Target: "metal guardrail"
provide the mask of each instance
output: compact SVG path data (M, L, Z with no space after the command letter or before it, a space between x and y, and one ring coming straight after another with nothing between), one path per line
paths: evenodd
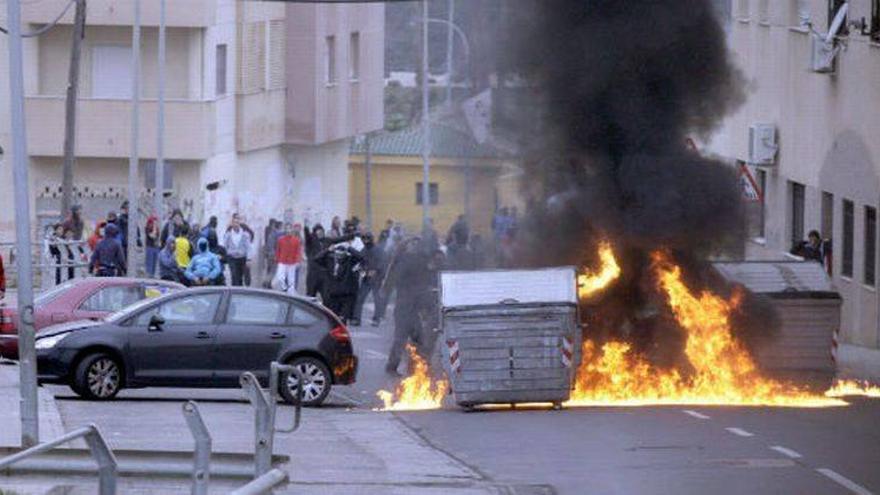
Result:
M255 495L267 493L289 481L288 473L271 466L275 432L291 433L300 427L303 390L302 375L294 367L273 362L270 366L269 393L263 390L255 376L249 372L243 373L240 379L242 387L248 394L255 411L255 434L254 477L251 482L233 491L233 495ZM99 495L116 495L118 461L95 424L90 424L53 440L0 459L0 471L20 461L49 451L60 445L83 437L96 463L99 480ZM212 451L212 439L196 402L190 400L182 405L182 412L194 440L194 446L191 493L195 495L207 495L210 481L210 466ZM275 424L280 386L291 374L297 377L296 401L292 427L276 429Z
M268 396L260 386L256 377L250 372L243 373L240 378L240 383L255 409L255 477L259 477L270 471L274 442L274 436L275 432L289 433L298 430L301 418L302 396L302 377L298 370L291 366L272 362L270 366L269 392ZM294 374L297 378L297 392L293 424L291 428L276 430L275 424L277 405L279 398L279 379L289 376L289 374Z
M40 444L0 460L0 469L6 468L22 460L51 450L58 446L80 438L84 438L97 465L99 491L99 495L115 495L116 491L117 465L116 459L96 425L91 424L66 434L54 440Z

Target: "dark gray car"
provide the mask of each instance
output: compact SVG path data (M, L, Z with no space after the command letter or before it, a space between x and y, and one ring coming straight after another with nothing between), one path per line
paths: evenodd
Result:
M102 400L113 398L122 388L157 387L188 387L229 388L238 387L240 373L252 371L262 383L267 383L269 366L273 360L295 365L303 376L303 405L319 405L326 398L333 384L351 384L356 380L357 364L348 330L331 311L311 300L263 290L221 287L182 291L140 303L113 314L100 322L80 322L50 327L41 332L37 339L38 373L40 382L67 384L79 395L89 399ZM292 376L287 383L292 389L297 384Z

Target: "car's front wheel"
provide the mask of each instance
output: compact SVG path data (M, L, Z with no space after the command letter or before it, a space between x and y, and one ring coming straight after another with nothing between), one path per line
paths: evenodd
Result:
M110 400L122 389L122 368L117 359L107 353L95 353L87 356L78 363L71 388L79 395L89 400Z
M321 405L329 394L332 382L330 372L326 365L319 359L309 356L295 358L289 364L299 372L303 379L302 390L302 406L312 407ZM290 404L296 404L297 400L296 394L298 379L295 374L291 373L286 375L280 386L280 392L285 401Z

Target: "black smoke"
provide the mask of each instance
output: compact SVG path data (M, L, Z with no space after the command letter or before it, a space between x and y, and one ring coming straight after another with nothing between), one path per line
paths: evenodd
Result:
M664 318L653 314L650 308L656 305L649 253L662 248L684 267L690 282L699 288L712 286L706 258L741 247L745 229L744 211L735 169L695 150L688 142L708 137L724 117L744 100L743 79L730 60L718 12L710 0L541 0L513 2L522 9L508 26L507 43L498 50L506 69L526 89L520 92L519 105L505 120L523 151L526 170L523 191L529 206L521 231L519 263L524 266L571 264L594 266L598 240L611 239L623 266L624 276L595 309L614 333L641 332L649 334L632 337L649 349L658 342Z

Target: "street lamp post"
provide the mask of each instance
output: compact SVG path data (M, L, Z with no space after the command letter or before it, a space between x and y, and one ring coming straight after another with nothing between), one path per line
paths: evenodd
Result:
M134 0L134 20L132 34L132 90L131 101L132 107L131 122L130 152L128 182L128 226L125 234L127 242L126 265L129 274L134 275L134 266L133 261L136 244L138 215L137 190L137 177L139 161L140 93L140 81L141 63L140 58L141 36L141 17L140 0Z
M421 75L422 91L422 119L423 137L422 148L423 170L422 196L423 216L422 220L424 229L428 228L430 216L430 158L431 148L430 118L429 113L430 109L429 92L428 69L429 46L428 29L429 22L428 11L428 4L427 0L423 0L422 47Z
M30 224L29 186L24 105L21 17L20 0L7 0L8 42L12 155L14 190L17 263L17 284L20 385L21 444L23 448L32 447L39 442L35 339L32 274L32 260L30 240Z

